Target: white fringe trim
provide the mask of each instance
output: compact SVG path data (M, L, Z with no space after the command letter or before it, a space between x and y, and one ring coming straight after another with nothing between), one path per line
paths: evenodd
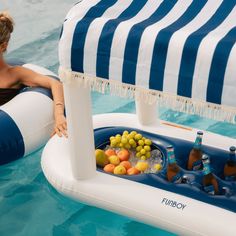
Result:
M85 74L68 70L61 67L59 69L59 76L62 82L66 83L70 83L76 80L81 86L88 87L93 91L104 93L107 91L112 95L133 99L142 99L146 103L151 105L158 103L159 106L163 107L167 107L180 112L184 112L189 114L193 114L197 115L211 119L233 123L236 124L236 108L223 105L221 105L195 100L188 98L172 94L170 94L154 90L146 89L134 86L135 85L126 84L113 80L108 80Z

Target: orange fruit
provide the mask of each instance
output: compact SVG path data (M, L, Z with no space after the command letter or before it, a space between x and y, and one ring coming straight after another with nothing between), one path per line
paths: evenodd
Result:
M128 150L127 149L124 149L120 150L117 154L118 158L119 156L120 161L128 161L130 156L130 154Z
M134 167L132 167L128 169L127 172L128 175L135 175L140 174L140 171Z
M119 164L125 167L126 169L127 170L131 168L132 166L130 162L128 161L123 161Z
M105 153L108 157L113 155L117 155L116 154L115 150L111 149L107 149L105 152Z
M104 171L109 173L113 173L114 169L115 169L115 165L111 164L107 164L103 169Z
M116 166L113 173L117 175L125 175L126 173L126 168L123 166L120 165Z

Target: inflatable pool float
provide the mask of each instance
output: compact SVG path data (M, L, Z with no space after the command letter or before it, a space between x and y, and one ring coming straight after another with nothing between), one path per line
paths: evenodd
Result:
M86 157L86 162L91 162L89 168L83 159L83 151L78 151L78 163L74 169L75 163L71 162L70 147L69 140L63 138L53 137L47 144L43 152L42 159L42 168L47 179L54 188L63 195L86 204L94 206L118 213L132 218L176 233L180 235L234 235L234 226L236 210L236 184L222 180L222 167L228 156L228 147L236 144L235 140L218 135L204 132L204 152L211 156L214 171L220 184L221 191L221 195L212 196L205 193L202 188L201 183L202 173L186 170L186 163L187 156L193 144L196 134L196 130L185 127L173 127L174 124L161 121L159 126L154 125L144 126L139 123L136 115L132 114L100 114L93 117L94 132L95 138L95 148L103 148L109 141L109 137L117 133L121 133L125 130L138 130L147 137L149 137L164 154L166 159L166 148L169 144L174 145L176 157L186 176L190 177L191 182L178 185L168 182L162 173L167 169L164 165L163 172L156 174L125 175L121 176L106 173L99 168L91 176L77 179L73 174L73 168L79 175L91 173L94 166L94 153L90 158ZM227 188L232 192L227 195Z
M29 87L24 87L14 98L4 105L0 106L0 165L2 165L18 159L35 151L44 145L48 140L53 129L54 120L53 115L53 104L51 92L47 89L37 87L33 88ZM45 68L32 64L23 64L21 65L39 73L57 78L55 74Z
M47 143L42 154L41 165L46 178L57 191L69 198L112 211L181 235L206 235L210 236L235 235L234 223L236 219L236 180L226 180L224 173L224 166L229 157L229 148L236 145L236 140L204 131L202 150L204 154L201 161L204 166L203 170L187 170L188 157L198 130L157 119L157 106L165 106L173 109L222 121L235 123L236 105L233 95L236 89L235 48L235 26L236 6L234 1L192 1L110 0L83 0L76 4L70 11L65 19L59 45L59 53L60 65L59 74L64 87L69 139L54 137ZM106 149L111 137L124 132L136 131L153 142L153 148L161 158L162 168L157 172L143 173L131 176L105 173L103 169L96 165L94 149ZM90 97L90 90L106 92L123 97L135 99L136 114L103 114L92 116ZM182 174L181 181L175 183L169 180L168 169L172 163L173 152L170 156L170 148L174 148L177 163ZM204 177L210 173L218 183L217 189L208 189ZM207 156L211 158L211 169L208 162Z

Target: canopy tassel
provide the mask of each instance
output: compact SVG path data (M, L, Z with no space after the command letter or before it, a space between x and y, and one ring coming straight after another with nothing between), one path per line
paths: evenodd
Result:
M96 91L104 94L107 90L112 95L126 98L135 99L137 92L139 95L139 99L141 99L150 105L157 103L162 107L168 107L172 109L180 112L184 112L189 114L193 114L212 119L220 121L229 122L235 124L236 122L236 108L196 100L189 98L167 93L154 90L147 89L128 84L122 83L118 81L112 80L108 80L85 74L64 69L65 68L60 67L59 71L59 75L62 82L69 83L74 80L78 80L80 86L87 87L92 91Z

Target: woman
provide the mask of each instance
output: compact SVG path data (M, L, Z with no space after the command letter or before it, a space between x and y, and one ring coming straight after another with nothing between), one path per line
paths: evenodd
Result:
M6 63L3 56L7 49L11 34L13 30L14 23L11 17L5 12L1 12L0 15L0 106L12 99L19 91L23 86L32 86L30 87L38 86L47 88L51 89L53 97L54 103L54 115L55 121L54 130L52 135L56 133L61 137L63 135L67 137L67 127L66 120L64 114L64 101L62 84L58 81L47 76L42 75L21 66L11 66Z

